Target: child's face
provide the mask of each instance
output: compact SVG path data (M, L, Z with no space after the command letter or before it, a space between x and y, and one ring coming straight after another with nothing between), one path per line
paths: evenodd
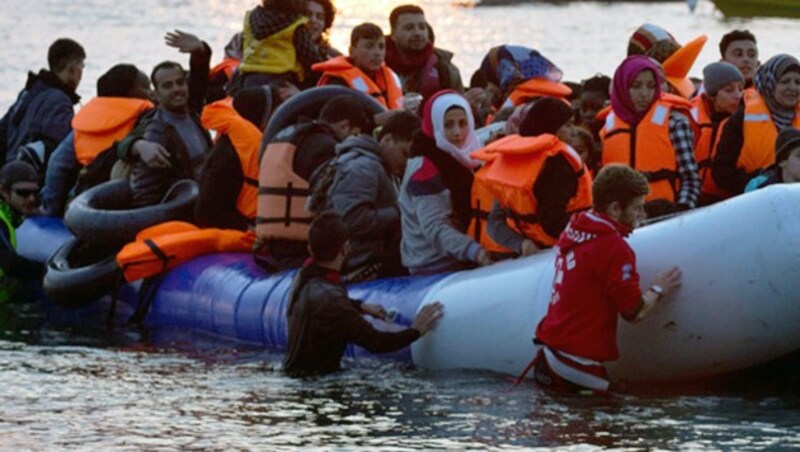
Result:
M358 40L356 46L350 47L350 55L355 65L363 71L373 73L379 70L384 61L385 53L385 41L383 37L373 39L367 39L363 38Z
M396 139L390 134L382 136L380 143L382 158L388 169L394 176L402 176L405 170L406 163L409 155L412 142L411 140L406 140Z
M784 171L784 182L796 182L800 181L800 147L797 147L792 150L787 159L780 164Z
M469 132L469 123L465 111L460 108L451 108L444 116L444 125L445 138L452 144L457 147L461 147L467 139Z

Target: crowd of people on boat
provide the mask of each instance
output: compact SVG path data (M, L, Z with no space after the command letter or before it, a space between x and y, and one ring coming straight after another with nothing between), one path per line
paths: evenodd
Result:
M162 61L147 73L125 62L111 67L97 81L97 95L75 112L86 53L80 44L66 37L53 42L48 53L48 69L30 75L24 89L0 122L0 155L6 165L0 172L0 217L4 224L0 257L4 275L42 276L15 254L15 230L24 215L63 216L71 199L110 180L129 180L132 209L159 204L178 181L189 179L199 184L193 220L200 228L235 230L252 235L255 258L271 272L313 265L312 221L336 214L347 232L321 237L346 237L346 241L321 252L331 259L346 248L340 267L343 281L358 282L390 276L431 274L488 265L554 247L577 213L591 211L616 224L620 222L593 207L593 180L604 169L624 165L641 173L647 182L643 208L649 217L674 214L714 203L770 184L800 181L800 63L793 55L777 54L761 62L755 35L746 30L733 30L719 40L720 60L703 68L702 81L687 77L707 39L704 35L682 45L665 28L644 23L630 36L627 54L612 76L599 75L570 84L552 58L526 46L504 45L490 49L466 84L450 53L435 46L435 34L419 5L400 5L388 15L388 35L379 24L363 23L353 28L346 54L330 46L328 34L337 13L331 0L266 0L244 14L243 26L226 47L222 61L211 67L211 47L195 35L178 30L166 34L165 43L190 57L188 69L176 61ZM270 132L278 106L306 97L310 106ZM317 98L313 93L326 85L341 88ZM423 334L442 312L428 312ZM673 278L656 286L675 286Z

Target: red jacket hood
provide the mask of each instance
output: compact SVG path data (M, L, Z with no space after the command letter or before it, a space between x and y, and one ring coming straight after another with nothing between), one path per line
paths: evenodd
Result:
M581 212L573 216L570 222L559 238L556 246L563 250L569 249L581 244L589 242L603 236L613 234L617 234L626 237L633 231L630 228L618 222L607 215L590 210L590 211Z

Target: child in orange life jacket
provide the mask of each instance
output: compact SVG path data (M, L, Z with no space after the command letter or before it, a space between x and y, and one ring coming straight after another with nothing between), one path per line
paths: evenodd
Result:
M612 109L601 132L603 144L603 165L614 163L626 164L644 173L650 182L650 193L647 198L648 208L666 206L663 210L670 211L692 208L696 206L700 190L700 181L694 155L694 132L689 112L690 102L676 96L662 93L662 77L660 68L652 59L639 55L626 58L616 70L612 83L611 101Z
M800 129L800 62L794 57L784 53L771 58L760 67L755 78L755 92L748 91L744 97L744 104L733 113L722 128L721 136L711 170L714 181L719 187L733 194L742 194L748 181L757 173L775 163L774 143L779 132L788 128Z
M639 321L664 298L680 284L681 272L677 267L661 272L646 291L641 289L634 252L625 239L644 219L644 199L649 190L647 180L641 173L623 165L609 165L599 172L592 188L593 202L591 211L581 212L573 217L557 243L556 270L551 298L547 312L536 328L534 342L541 346L533 362L537 384L554 389L608 391L610 382L602 363L615 360L619 357L616 334L619 315L631 322Z
M349 57L340 56L313 66L313 70L323 73L317 86L334 85L340 85L361 91L373 97L388 109L395 109L400 107L399 102L403 95L399 77L384 63L385 53L385 40L382 30L377 25L370 23L364 23L354 28L351 34L351 42L349 50Z
M714 158L716 144L723 121L731 115L739 106L743 97L744 79L742 75L736 67L728 63L722 62L718 62L707 65L703 70L705 91L692 100L692 115L699 127L700 134L695 150L695 156L702 183L700 205L707 205L727 197L726 193L715 185L711 176L711 163Z
M573 111L569 105L562 100L551 97L543 97L535 102L520 125L519 135L523 137L537 137L545 135L558 136L560 140L553 140L551 149L541 149L535 153L549 153L531 175L523 175L527 179L533 180L532 193L524 194L523 199L532 196L532 201L522 201L512 193L505 191L501 199L492 188L492 177L487 183L495 194L495 200L488 219L487 232L495 242L520 255L527 256L552 245L568 223L571 214L578 210L589 209L591 201L591 177L577 152L563 143L571 133ZM503 185L526 185L519 181L504 181ZM533 207L531 211L519 211ZM540 156L530 155L534 160ZM500 141L495 146L502 146Z

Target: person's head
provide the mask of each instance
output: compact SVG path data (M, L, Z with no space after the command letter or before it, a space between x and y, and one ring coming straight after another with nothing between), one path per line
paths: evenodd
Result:
M160 107L168 111L178 113L184 113L188 112L189 93L187 75L183 68L179 63L171 61L164 61L155 66L151 74L151 80L154 87L155 98Z
M578 118L581 124L588 127L596 123L596 114L606 105L609 100L609 94L611 79L607 76L598 74L590 78L582 81L578 112Z
M354 65L363 71L369 73L374 73L380 69L384 61L386 51L384 34L380 27L371 23L364 23L355 27L352 31L349 52L351 58Z
M335 132L341 141L348 137L362 133L367 132L371 129L369 119L366 114L363 105L355 96L347 95L341 95L332 98L326 102L321 111L319 120L329 125Z
M97 96L102 97L113 97L136 98L151 100L153 96L149 79L146 74L131 64L116 64L97 79Z
M331 0L308 0L306 4L306 14L309 19L308 26L315 41L320 40L327 31L331 28L336 11Z
M349 249L349 232L347 227L340 217L340 216L333 212L328 211L322 213L313 220L309 229L309 236L308 249L311 256L317 263L326 265L332 267L337 270L340 270L342 265L346 260Z
M60 38L53 42L48 50L48 62L49 70L68 86L74 90L78 87L82 78L86 53L82 46L74 40L67 38Z
M716 62L708 65L703 69L704 81L704 85L706 89L706 96L710 99L715 111L723 113L732 114L738 107L742 99L745 81L741 73L737 67L727 62Z
M793 56L786 54L780 54L771 58L758 69L755 79L755 86L759 93L766 101L771 111L791 111L797 107L800 94L800 62Z
M593 202L592 206L594 211L605 214L622 224L632 229L636 228L646 217L644 206L646 197L649 192L648 182L644 174L625 165L617 164L611 164L603 167L598 173L593 182L592 189Z
M782 178L784 182L796 182L800 181L800 130L788 128L780 132L777 137L775 145L776 157L776 164L781 168Z
M0 171L0 195L9 206L18 213L22 215L32 215L36 213L39 202L38 199L39 187L39 177L35 169L27 163L20 161L12 161L5 164Z
M426 21L423 10L419 6L413 5L401 5L392 10L390 14L390 22L392 39L400 51L412 53L424 50L430 42L429 31L429 26Z
M534 137L542 134L547 134L558 135L561 129L571 124L573 119L573 110L565 101L552 97L541 97L535 101L525 117L522 121L519 128L519 134L522 136Z
M380 145L382 158L389 171L394 175L401 176L404 172L407 160L410 154L410 150L415 133L420 129L421 125L420 119L416 115L404 110L399 110L391 114L391 115L380 131L378 137Z
M667 31L661 27L653 24L646 23L637 29L629 39L627 56L642 55L650 57L661 63L665 61L670 56L681 47L672 35Z
M448 153L466 167L471 168L480 163L471 158L470 154L480 148L480 142L475 132L474 120L469 103L462 95L452 90L444 90L437 93L426 101L423 111L423 117L421 130L424 135L435 140L437 148Z
M306 6L304 2L293 0L262 0L261 3L264 8L273 11L279 11L282 13L290 15L299 15L305 13Z
M636 124L646 113L652 104L661 94L662 75L660 69L654 61L648 57L639 55L626 58L620 65L615 72L612 83L611 100L613 110L616 115L629 124Z
M237 91L233 98L233 107L239 115L254 125L261 131L265 128L269 119L269 112L267 108L271 99L271 93L267 87L262 86L246 88Z
M732 64L738 68L744 77L746 81L752 81L759 66L757 41L754 35L748 30L734 30L724 35L719 44L721 60Z
M573 148L580 156L585 165L592 167L595 162L595 141L590 131L583 127L574 125L563 127L559 130L558 138Z

